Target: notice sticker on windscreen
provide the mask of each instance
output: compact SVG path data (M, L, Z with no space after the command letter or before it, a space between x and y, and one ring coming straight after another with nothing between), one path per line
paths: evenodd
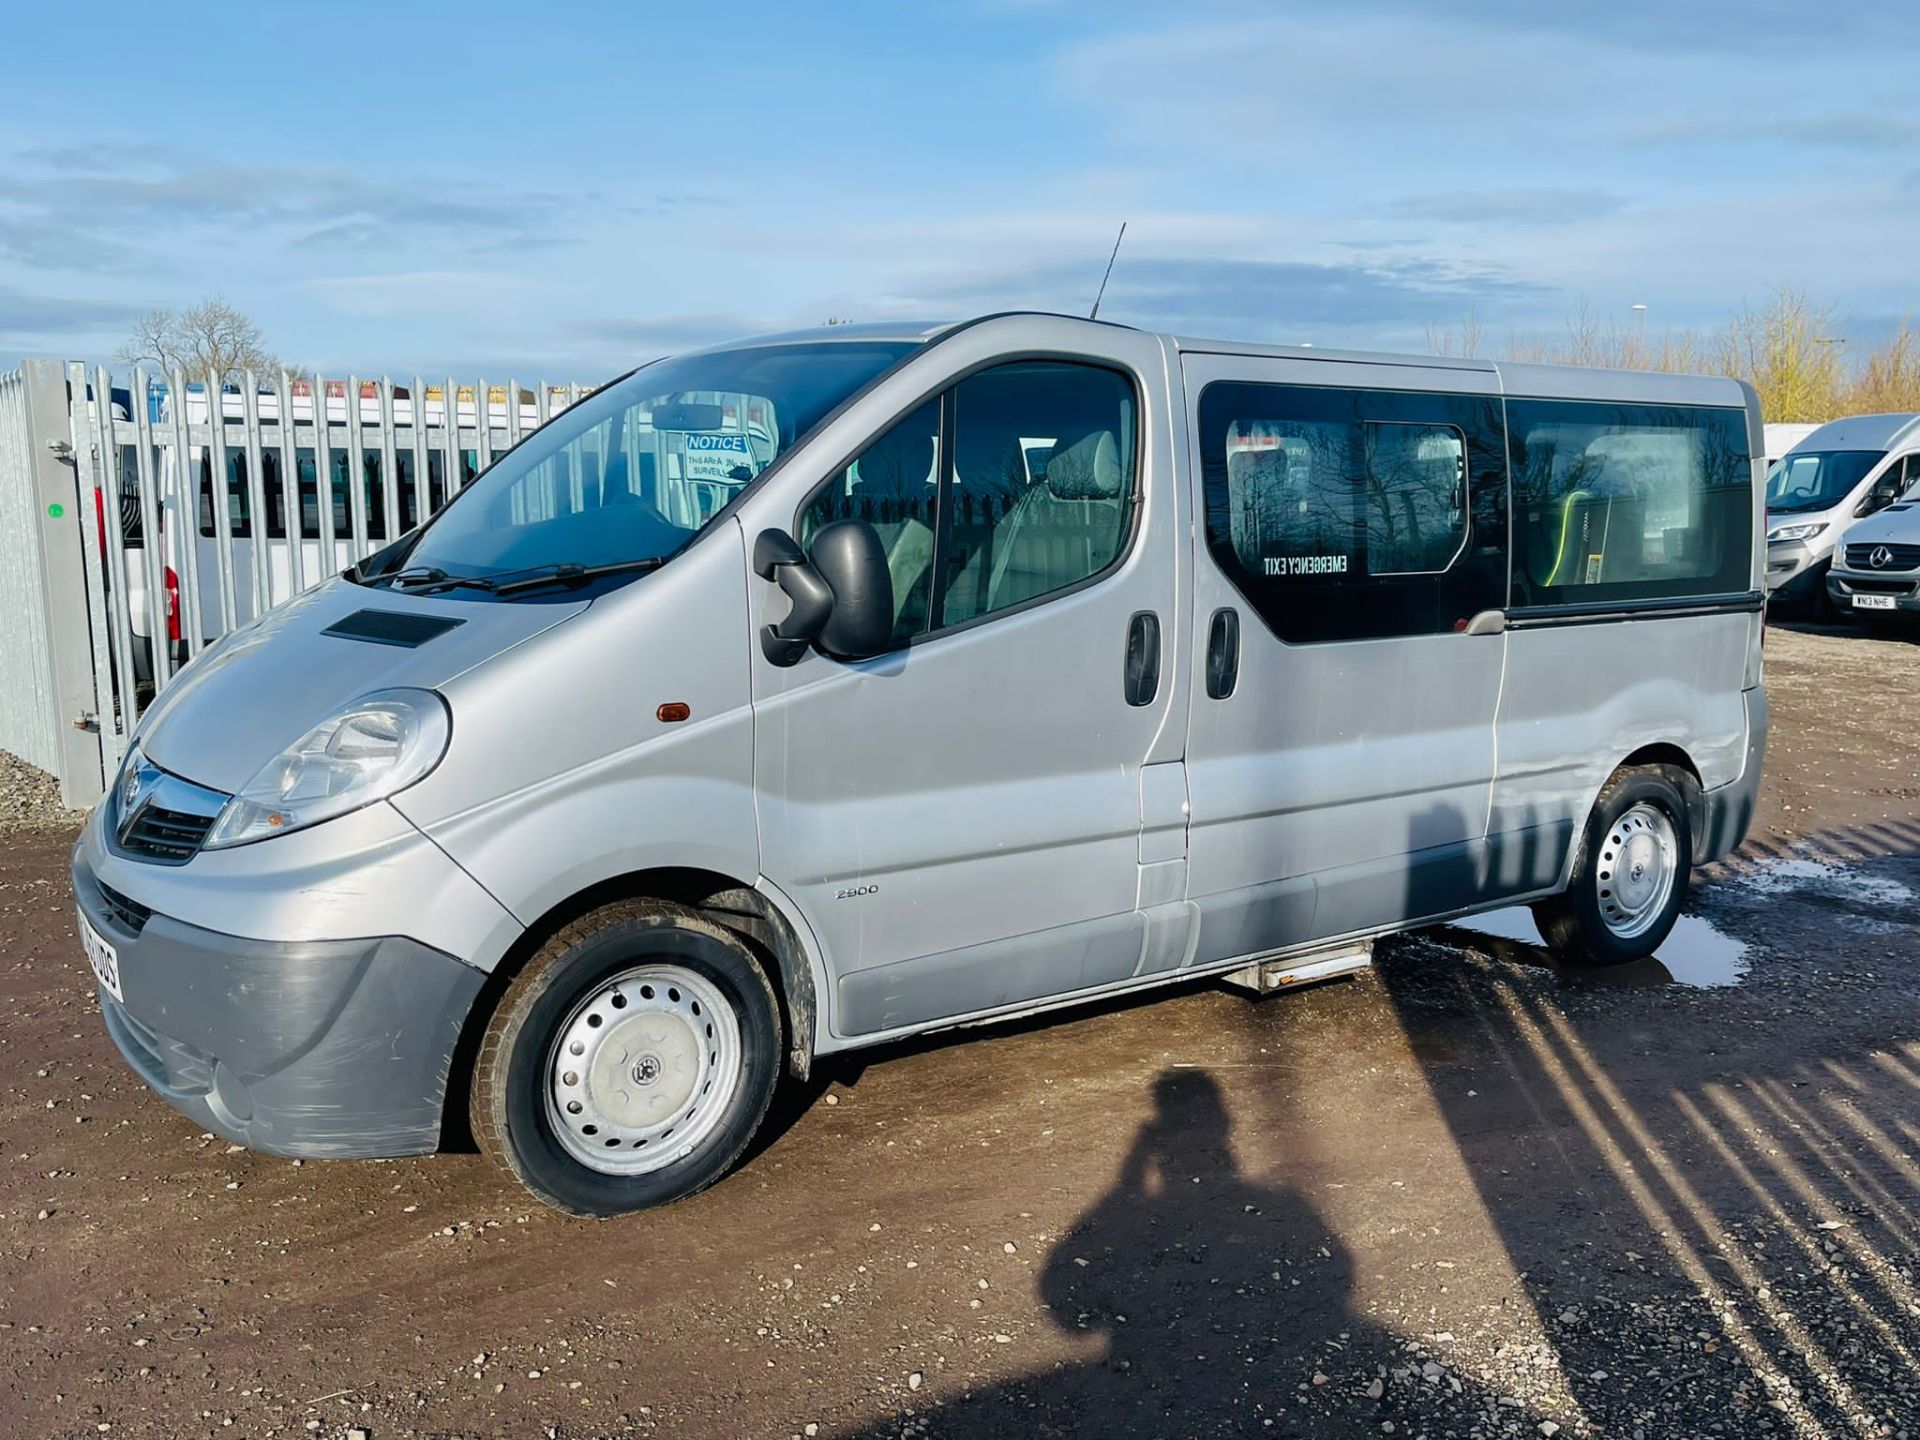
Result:
M684 436L684 461L686 479L738 483L758 469L748 436L741 433L693 433ZM735 473L742 469L748 472L745 478Z

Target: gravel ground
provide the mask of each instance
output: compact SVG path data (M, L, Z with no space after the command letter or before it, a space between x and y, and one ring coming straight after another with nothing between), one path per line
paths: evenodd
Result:
M0 835L25 830L70 829L78 826L84 813L69 809L60 802L57 783L53 777L4 750L0 750Z
M1691 932L1737 950L1738 985L1689 989L1680 952L1596 982L1562 975L1534 945L1444 928L1382 944L1372 974L1256 1002L1213 987L897 1048L835 1067L787 1101L766 1144L739 1173L700 1197L649 1215L591 1225L538 1210L478 1156L306 1165L236 1150L179 1118L138 1084L104 1037L72 932L62 832L24 836L0 853L0 1437L131 1437L884 1437L1770 1437L1920 1440L1920 730L1902 718L1920 688L1920 647L1839 634L1775 630L1767 653L1776 727L1761 812L1743 854L1699 878Z

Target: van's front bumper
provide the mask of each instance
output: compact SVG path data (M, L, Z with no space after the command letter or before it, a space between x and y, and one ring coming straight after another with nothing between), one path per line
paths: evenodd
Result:
M1815 604L1822 595L1831 557L1831 552L1816 553L1803 542L1770 542L1767 547L1765 582L1770 602L1783 608L1800 608Z
M391 1156L429 1152L438 1146L448 1075L462 1026L485 977L480 971L409 939L394 936L344 941L265 942L222 934L154 913L102 887L76 852L71 876L83 917L116 948L124 1001L99 990L105 1027L127 1061L150 1087L199 1125L243 1145L272 1153L313 1158Z
M1920 580L1910 574L1903 577L1900 572L1886 573L1862 573L1834 570L1827 576L1827 591L1835 607L1844 612L1867 615L1895 613L1920 614ZM1890 598L1893 605L1861 606L1854 602L1859 595Z

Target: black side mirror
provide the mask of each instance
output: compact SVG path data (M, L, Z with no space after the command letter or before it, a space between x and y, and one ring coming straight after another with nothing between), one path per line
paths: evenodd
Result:
M844 519L823 527L814 538L811 550L812 565L832 593L832 607L816 643L825 654L842 659L865 659L885 652L891 645L894 622L893 590L885 546L874 526L864 520Z
M755 540L750 563L757 576L776 582L791 602L789 612L781 621L763 627L761 636L763 652L770 663L784 668L796 664L825 627L833 606L832 592L790 535L779 529L763 530Z
M858 520L842 520L826 526L815 536L811 560L785 531L769 529L757 536L751 560L755 573L778 584L792 604L787 616L762 630L763 652L771 663L784 667L798 663L811 644L835 658L853 660L880 654L890 647L893 622L892 586L883 543L871 524Z

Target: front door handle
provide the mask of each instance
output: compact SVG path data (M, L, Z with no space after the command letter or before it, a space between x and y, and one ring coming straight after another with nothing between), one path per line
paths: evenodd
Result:
M1239 621L1237 611L1231 608L1222 608L1215 611L1210 622L1205 675L1206 692L1209 698L1219 700L1231 696L1236 686L1240 644Z
M1157 693L1160 659L1159 623L1156 614L1143 611L1134 613L1129 622L1125 651L1124 684L1126 700L1131 707L1142 707L1151 703Z

